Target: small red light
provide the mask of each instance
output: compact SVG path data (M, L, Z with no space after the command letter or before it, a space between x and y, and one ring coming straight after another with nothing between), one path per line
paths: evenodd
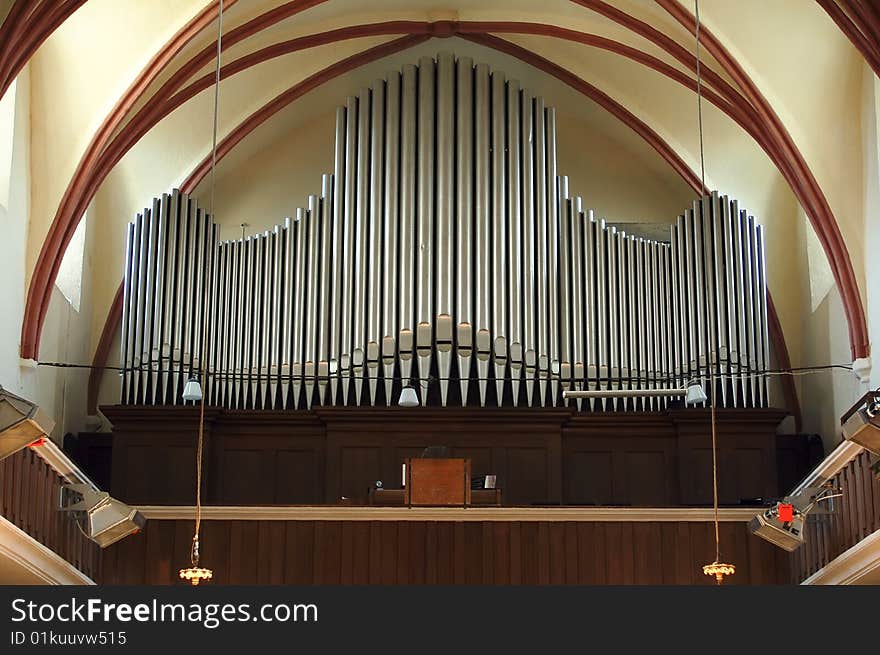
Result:
M780 504L778 510L778 516L780 521L785 522L793 522L793 505L789 504Z
M45 443L45 438L40 438L29 444L29 447L36 447L43 446Z

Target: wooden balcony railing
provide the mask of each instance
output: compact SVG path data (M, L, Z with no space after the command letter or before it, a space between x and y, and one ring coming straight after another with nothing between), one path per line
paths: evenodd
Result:
M42 446L26 448L0 461L0 513L13 524L69 562L94 581L100 578L101 551L97 545L85 537L68 513L58 511L62 477L41 457L36 454L34 449Z
M792 582L801 583L853 546L880 528L880 483L870 468L870 453L862 451L830 478L831 484L841 490L843 496L828 502L834 503L832 513L809 515L805 533L805 543L792 554Z

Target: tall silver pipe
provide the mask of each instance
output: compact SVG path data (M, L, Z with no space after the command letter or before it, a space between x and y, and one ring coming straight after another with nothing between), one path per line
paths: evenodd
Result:
M350 386L352 360L355 301L355 292L354 287L356 238L358 150L358 113L361 109L357 98L349 97L346 103L346 129L344 203L343 272L341 332L342 340L339 362L339 373L343 404L347 406Z
M318 354L318 332L320 325L318 313L319 309L319 295L322 284L321 276L325 261L320 259L320 242L321 226L320 205L318 196L311 195L308 199L308 210L305 214L307 234L305 249L307 274L303 281L305 288L305 309L304 313L305 329L304 364L303 370L306 408L311 408L314 401L314 393L316 382Z
M571 202L560 189L559 207L559 295L564 298L573 298L573 288L574 264L572 256L572 235L573 211ZM573 303L566 302L560 305L559 323L560 335L558 358L560 363L560 374L563 390L567 390L570 384L572 375L572 315ZM564 400L563 404L568 404L568 400Z
M537 277L535 269L537 265L536 248L537 244L535 194L535 154L536 142L534 130L534 98L524 89L521 93L520 103L522 112L521 125L521 179L522 183L521 206L522 248L522 304L523 326L523 355L525 366L526 401L528 406L532 406L534 402L535 378L537 370L538 345L535 338L536 326L536 291Z
M455 250L454 220L455 204L455 172L453 168L455 147L455 60L451 53L441 53L437 60L436 99L436 173L435 177L436 193L434 204L436 211L436 248L435 315L435 336L441 399L441 405L446 406L452 357L453 337Z
M756 310L757 306L756 289L756 258L754 230L754 219L744 211L742 215L743 231L743 238L745 254L744 268L746 307L746 325L749 375L749 389L751 400L750 406L757 407L757 376L754 374L758 366L758 347L756 337L756 327L758 319Z
M658 311L660 304L658 284L659 262L656 242L646 241L647 271L648 313L648 322L646 332L648 343L648 373L649 385L650 389L662 388L662 384L658 387L657 377L659 364L659 329L660 325ZM654 410L659 409L661 399L657 397L649 397L649 406Z
M538 385L539 405L548 404L548 380L550 365L550 348L549 344L550 326L549 296L551 285L549 262L549 241L547 171L546 109L542 98L536 97L534 111L535 165L534 182L535 186L536 238L536 294Z
M303 401L300 389L304 390L304 364L306 360L306 331L305 327L306 305L306 296L309 285L307 278L307 252L309 212L297 207L294 228L295 252L295 276L294 297L293 356L292 367L293 385L295 404L298 409Z
M255 250L254 237L248 235L243 242L240 264L242 285L241 290L241 322L239 326L239 369L241 374L238 401L238 408L246 408L250 405L252 394L252 340L253 284L253 257Z
M351 358L355 392L355 404L360 406L364 381L364 368L366 356L364 348L367 340L367 330L368 260L369 254L371 178L370 172L371 136L371 91L365 88L361 90L358 98L355 213L355 232L352 247L354 254L354 262L353 293Z
M147 244L148 242L146 273L146 287L150 292L149 297L144 298L145 325L143 351L142 357L145 364L145 383L144 400L145 404L154 404L156 383L155 360L159 352L156 347L157 331L154 300L155 290L157 286L156 274L157 270L157 264L160 215L160 201L155 198L152 208L149 212L145 211L145 219L148 219Z
M631 298L630 291L631 281L629 277L630 253L630 237L622 230L618 235L617 261L618 265L617 287L618 299L618 308L617 312L619 323L617 337L617 344L618 356L617 363L621 381L618 388L629 389L632 385L626 382L631 375L632 363L632 356L628 334L631 323ZM622 409L627 409L626 401L620 401L617 406Z
M400 201L399 197L401 174L400 169L401 97L401 76L397 73L391 73L388 78L386 86L384 205L383 240L383 281L382 356L385 386L386 404L391 405L392 399L396 350L396 341L399 329L398 314L399 301L398 280Z
M215 301L216 311L215 330L216 340L215 353L212 360L215 377L214 389L210 401L212 405L221 407L226 406L225 400L227 387L225 357L229 347L227 305L228 291L226 285L228 246L224 241L217 244L215 274Z
M134 259L135 223L130 223L126 228L125 252L123 278L123 302L121 324L122 328L120 340L120 362L123 369L122 374L120 400L123 405L131 402L129 394L132 380L132 363L129 355L131 314L132 288L132 264Z
M456 108L455 189L455 250L454 257L456 265L456 305L455 314L457 322L455 343L458 360L461 402L467 405L471 359L474 348L474 239L474 128L475 124L474 105L474 67L471 58L460 58L458 62L456 73L456 90L457 104Z
M492 188L492 268L493 286L492 319L493 357L496 385L497 405L502 406L508 354L508 340L506 336L508 317L508 295L509 281L507 275L507 219L506 193L507 179L505 161L506 140L505 135L506 105L506 81L504 75L496 71L491 76L492 120L491 124L492 140L491 174Z
M616 381L620 376L619 346L621 325L619 280L620 264L619 258L620 252L620 240L616 227L608 227L607 248L607 271L608 305L607 309L609 326L609 340L608 349L609 353L608 366L610 382L609 387L613 389L620 388ZM611 399L612 409L617 410L621 401L617 399Z
M268 287L267 292L267 340L266 349L267 357L265 366L267 371L267 408L282 409L284 400L280 395L280 375L285 317L281 312L284 282L284 261L283 257L284 225L276 225L269 237L267 256Z
M739 400L739 384L737 378L733 375L739 371L738 360L739 355L738 348L737 309L736 296L735 247L734 225L735 217L732 213L733 203L725 197L723 205L722 221L723 225L723 244L725 256L724 260L726 299L726 318L725 325L726 331L727 353L726 372L729 377L726 382L731 391L731 398L730 405L736 407Z
M511 80L507 86L507 119L506 123L507 151L506 171L507 175L507 244L508 262L507 266L508 318L506 333L509 343L510 378L512 383L512 397L514 406L518 404L519 389L524 361L523 354L523 322L522 303L523 281L522 238L522 214L521 203L522 187L520 166L522 155L521 137L520 88L518 82Z
M255 333L253 374L255 378L253 408L266 408L268 387L272 387L267 382L269 370L267 359L267 343L271 337L272 329L269 304L271 300L269 296L271 281L271 270L269 266L270 254L272 247L272 233L267 231L257 237L255 301L256 308L254 316Z
M606 272L607 268L608 232L606 228L604 219L600 219L596 224L596 240L597 292L596 296L597 304L598 351L597 356L597 371L599 380L605 380L599 384L598 388L611 388L608 383L609 371L608 334L610 327L608 321L608 306L607 277ZM602 398L599 403L604 410L609 403L608 399Z
M736 306L735 322L736 326L736 366L739 373L738 386L741 401L744 406L748 406L747 397L747 384L748 354L746 341L745 322L746 311L745 306L746 295L744 287L744 252L742 239L741 218L738 203L735 199L731 207L731 224L733 235L733 245L734 291L732 298Z
M757 289L759 318L758 323L759 340L762 346L759 353L758 370L763 371L770 368L767 283L766 270L766 259L764 243L764 226L756 226L756 239L758 282ZM769 406L770 402L769 395L769 387L766 377L762 376L758 378L762 392L760 400L760 406Z
M321 276L317 319L319 323L317 338L318 338L317 370L318 378L318 404L323 405L326 401L326 388L328 383L331 340L331 323L334 312L333 291L334 258L333 243L333 207L334 179L332 175L324 175L322 179L322 197L320 201L320 248ZM286 319L285 326L290 321Z
M598 232L599 226L595 219L593 212L589 212L584 228L585 232L584 244L585 286L586 295L585 300L586 317L585 322L585 345L584 349L586 389L599 389L599 345L598 298L600 291L598 280L599 271L598 266ZM595 399L589 399L589 407L592 411L595 407Z
M370 128L369 199L369 243L368 260L369 280L366 304L367 321L366 340L366 375L368 379L370 399L372 406L376 404L382 329L382 289L383 259L382 255L384 231L383 220L383 185L385 176L384 163L385 141L384 127L385 123L385 83L381 80L373 83Z
M157 330L156 347L158 351L156 360L157 370L157 381L154 393L154 404L165 404L166 378L171 370L166 370L171 364L167 343L168 343L166 309L170 305L169 300L170 293L167 256L170 224L170 198L169 194L163 194L161 199L158 230L156 282L153 299L154 307L153 311L156 317Z
M415 304L416 266L416 181L415 174L417 157L416 152L416 122L418 73L416 67L410 65L404 67L402 73L401 118L401 148L400 171L401 178L400 197L400 262L399 293L400 309L399 315L400 327L398 342L399 364L403 384L407 384L410 378L415 349L416 308Z
M335 145L333 197L332 214L333 218L332 273L333 278L330 327L331 333L328 368L330 379L330 403L335 404L337 400L337 388L339 383L340 363L342 352L343 295L344 283L345 236L346 232L345 223L346 156L348 141L347 129L348 125L348 106L337 108L335 130L336 138Z
M279 382L283 409L294 409L296 401L292 389L294 350L294 313L297 282L295 278L296 255L295 230L294 224L290 217L285 217L282 233L282 243L280 249L280 257L283 262L284 279L284 292L282 298L282 311L285 317L282 327L281 338L281 354L279 366Z
M476 228L475 267L476 283L475 287L476 351L481 406L486 404L487 382L491 350L492 310L492 271L491 267L492 243L491 125L491 80L488 66L479 63L475 68L475 217Z
M556 152L556 116L555 109L549 107L546 112L546 152L547 218L548 274L549 352L559 353L559 303L558 288L553 283L559 273L558 256L558 206ZM558 354L555 362L551 354L550 366L551 370L550 396L551 406L556 404L559 369Z
M208 282L207 327L208 343L205 350L207 373L208 396L206 396L211 403L216 405L215 395L218 382L217 373L217 357L219 346L219 300L217 292L218 274L219 276L218 245L219 226L213 221L213 217L209 217L208 224L208 260L206 267L208 274Z
M571 278L570 297L570 303L563 303L570 305L571 317L571 381L575 389L581 389L585 375L585 359L583 351L585 343L584 331L585 295L585 284L587 280L585 266L584 237L584 226L588 219L579 208L582 203L578 202L578 208L571 213L569 229L570 238ZM576 403L579 411L582 407L582 402L579 398Z
M417 143L418 147L417 172L417 236L418 248L416 253L417 271L417 307L416 346L420 378L427 378L430 372L431 358L433 347L433 291L435 282L433 273L435 250L434 233L435 138L436 99L435 94L435 61L429 57L424 57L419 60L418 111ZM417 393L424 394L423 388L420 384Z

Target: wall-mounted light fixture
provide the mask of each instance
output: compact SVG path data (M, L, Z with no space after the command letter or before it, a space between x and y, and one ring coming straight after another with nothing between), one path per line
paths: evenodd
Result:
M11 393L0 387L0 461L40 439L48 436L54 427L55 423L48 415L35 404Z
M143 529L146 519L137 509L113 498L106 492L98 490L87 484L69 484L61 487L60 511L72 512L84 534L103 549L127 536Z
M804 541L804 528L808 513L814 510L817 503L842 496L842 493L835 493L833 488L826 486L805 488L801 493L794 496L786 497L749 521L749 529L751 533L790 552L796 550Z
M880 454L880 391L873 391L866 394L841 417L841 429L844 438L859 445L875 454Z

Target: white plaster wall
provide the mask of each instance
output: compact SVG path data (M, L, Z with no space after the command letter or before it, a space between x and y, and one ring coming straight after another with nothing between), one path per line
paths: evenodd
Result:
M26 67L18 78L8 206L0 206L0 257L3 273L0 297L2 316L0 323L0 385L40 405L57 422L51 437L58 439L66 432L83 430L85 426L85 395L88 373L86 369L62 369L43 366L33 367L21 365L19 357L20 335L26 290L25 261L31 203L30 148L30 71ZM57 288L52 293L42 342L41 361L88 362L88 337L91 330L90 313L90 290L84 287L80 312L75 312ZM84 269L91 266L90 255L84 256ZM91 238L87 230L86 247L88 254Z

